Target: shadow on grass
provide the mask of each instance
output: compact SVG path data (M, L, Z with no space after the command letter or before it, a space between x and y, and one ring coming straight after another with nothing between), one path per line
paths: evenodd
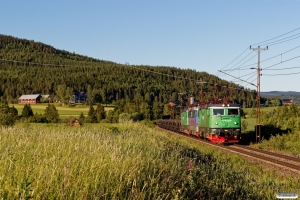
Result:
M266 139L264 140L269 140L272 135L274 135L274 136L279 134L280 135L286 134L292 131L288 128L284 130L279 128L272 125L267 125L265 126L261 126L260 129L260 137ZM253 129L253 131L247 131L247 132L242 134L242 137L239 144L248 145L251 143L256 143L256 125Z

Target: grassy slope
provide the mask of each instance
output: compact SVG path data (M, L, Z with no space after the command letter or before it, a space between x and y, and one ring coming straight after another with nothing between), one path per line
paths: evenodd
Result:
M281 176L258 166L254 165L239 157L224 153L175 136L171 136L167 133L148 128L140 124L127 123L115 125L101 124L86 124L82 127L72 127L61 124L19 124L15 127L10 129L0 129L0 153L1 157L0 164L0 198L7 199L24 199L28 198L37 199L214 199L275 199L276 193L280 191L291 192L300 192L300 181Z
M299 140L300 136L300 132L296 130L294 130L294 131L287 134L280 135L276 132L273 133L271 137L267 140L263 139L261 143L257 144L252 144L253 147L267 150L294 156L299 157L300 157L300 145ZM245 130L244 134L250 134L251 131L255 136L255 131L256 117L248 117L245 119L241 119L248 122L248 126L246 132ZM269 112L278 108L276 107L262 107L261 110L263 112ZM248 109L244 109L244 112L249 113L254 108L246 108Z

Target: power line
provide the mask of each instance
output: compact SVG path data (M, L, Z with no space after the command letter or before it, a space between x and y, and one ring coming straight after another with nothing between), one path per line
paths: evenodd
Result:
M295 31L300 29L300 27L298 28L297 28L293 30L278 36L264 41L262 42L257 43L250 45L253 46L258 45L272 40L280 37L288 34Z
M256 72L252 72L251 74L254 74L252 76L245 80L247 80L247 81L256 75ZM255 78L255 80L256 80L256 79Z
M233 66L230 68L229 69L233 68L234 67L238 64L245 59L251 54L254 52L250 52L249 54L237 63ZM242 65L250 60L254 57L256 56L256 55L252 57L242 64Z
M55 67L64 66L73 66L71 65L61 65L57 64L59 65L55 64L50 64L36 63L29 62L19 61L14 60L0 59L0 60L9 62L20 63L31 65L35 65L50 66L57 66Z
M61 67L65 66L69 66L71 67L74 65L68 65L52 64L36 63L28 62L13 60L4 59L0 59L0 60L10 62L26 64L30 65L34 65L51 66L57 66L55 67L63 66ZM194 81L199 81L196 79L188 78L172 75L159 72L152 71L150 70L144 69L137 67L135 67L131 65L128 65L126 62L126 67L130 67L135 68L139 70L146 71L152 73L159 74L172 77L177 78L178 78Z
M242 64L237 68L235 68L227 71L233 71L242 69L244 68L238 68L243 65L255 57L257 56L255 55L253 56L252 57ZM246 66L251 66L255 64L251 64L252 65L248 65ZM254 63L256 64L258 63ZM251 51L251 53L252 53L252 52ZM223 69L223 71L224 71L224 70Z
M56 64L52 64L36 63L28 62L13 60L4 59L0 59L0 60L10 62L26 64L30 65L34 65L51 66L57 66L55 67L63 66L61 67L66 66L70 66L70 67L74 65L66 65ZM149 70L144 69L137 67L135 67L131 65L125 65L128 67L132 67L140 70L149 72L163 75L177 78L180 78L193 81L198 81L195 79L187 78L173 75L157 72Z
M250 81L248 82L252 82L256 81L256 78ZM242 87L247 87L245 86L249 85L249 83L245 85Z
M262 69L265 70L284 70L291 69L300 68L300 66L296 67L287 68L275 69Z
M247 82L249 79L256 75L256 72L252 72L242 76L239 76L239 78L243 78L243 77L249 76L249 75L252 75L250 78L246 79ZM253 74L253 75L252 74Z
M232 61L227 65L220 70L223 70L225 68L237 59L249 49L247 47L241 54Z
M283 40L285 41L275 43L274 41L275 44L270 43L272 44L268 44L268 46L272 46L286 42L299 38L300 36L287 40Z
M126 67L131 67L140 70L148 72L162 75L171 77L183 79L193 81L199 81L199 80L191 78L187 78L179 76L172 75L164 73L153 71L145 69L139 68L141 67L137 67L130 65L128 64L130 63L125 63ZM31 65L35 65L50 66L54 66L58 67L60 66L65 67L63 66L68 66L72 67L74 65L63 65L57 64L59 65L52 64L36 63L27 62L14 60L2 59L0 59L0 60L10 62L26 64ZM231 88L233 89L242 90L239 88ZM214 83L209 83L208 81L208 84L212 84Z
M300 57L300 56L295 56L297 57L294 57L290 59L283 61L280 62L272 65L268 67L267 67L263 69L267 69L280 64L287 62Z
M255 85L254 84L241 79L237 77L231 75L220 70L218 71L220 72L230 76L242 81L250 84L254 86L257 86Z
M300 47L300 46L297 46L284 52L272 57L268 58L264 60L260 61L260 63L270 60L279 56L283 56L282 55L296 49ZM225 71L229 71L240 70L245 70L245 69L249 70L245 67L251 67L249 66L257 65L257 63L253 63L253 64L246 65L239 68L237 68L230 70L222 70Z
M257 44L272 46L270 45L274 45L289 41L297 38L300 37L300 36L296 37L293 36L296 36L300 34L300 33L295 34L291 36L289 36L285 38L268 43L266 42L268 42L281 37L287 35L300 29L300 27L298 28L297 28L293 30L288 32L275 37L258 43L253 44L250 46L259 45ZM231 64L235 61L243 54L248 50L248 48L245 50L237 57L227 65L221 69L222 71ZM253 64L250 65L244 66L242 68L249 66L255 65ZM250 59L246 61L252 60ZM241 64L243 65L246 63ZM233 68L232 66L230 69ZM291 39L287 39L289 38L291 38ZM293 38L290 37L295 37ZM256 62L255 64L257 64ZM228 71L227 69L226 71ZM282 41L283 40L285 41Z
M280 74L262 74L265 76L274 76L287 75L291 75L300 74L300 72L297 72L295 73Z
M236 60L248 50L248 48L247 48L240 54L232 61L224 67L220 70L222 70L226 68L227 67ZM218 76L219 72L217 72L216 76Z

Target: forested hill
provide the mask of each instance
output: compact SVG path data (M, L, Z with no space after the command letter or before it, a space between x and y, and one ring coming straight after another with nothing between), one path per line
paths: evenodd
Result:
M219 97L224 97L229 90L224 87L217 88L218 92L217 94L213 84L227 85L238 88L238 85L229 83L205 72L196 72L195 70L158 66L154 67L150 66L139 66L127 65L96 59L62 50L56 49L52 46L30 40L22 39L10 36L0 35L0 80L1 84L0 93L1 97L15 103L22 94L50 94L55 97L59 86L65 86L65 88L74 91L81 91L88 92L89 101L105 103L112 103L124 98L132 99L142 99L150 104L155 99L161 103L165 103L178 98L178 93L184 92L195 95L199 97L199 90L201 86L206 90L206 96L211 97L214 95ZM248 107L253 105L255 98L255 92L248 90L231 90L230 98ZM196 84L196 82L188 79L198 80L201 79L211 84ZM204 71L209 66L202 66Z

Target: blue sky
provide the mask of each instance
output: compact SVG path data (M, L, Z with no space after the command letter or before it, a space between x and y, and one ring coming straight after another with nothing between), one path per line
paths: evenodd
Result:
M237 82L232 76L239 77L243 80L256 84L255 70L248 68L257 67L257 53L249 49L250 45L265 47L265 44L260 42L284 35L272 41L286 38L293 35L300 34L300 11L300 0L184 0L87 0L83 1L59 0L44 1L38 0L0 0L0 34L8 35L44 43L60 49L95 58L123 64L127 62L133 65L170 66L184 69L187 68L205 72L216 75L223 79L237 83L252 89L257 88L244 82ZM300 37L292 40L275 45L270 45L268 50L261 52L261 60L272 59L262 62L261 91L300 91L300 74L268 76L273 74L288 74L300 72L300 58L294 58L300 55ZM233 71L223 71L231 75L218 74L218 70L225 70L239 68ZM233 62L231 62L243 52L240 57ZM282 35L291 31L290 34Z

